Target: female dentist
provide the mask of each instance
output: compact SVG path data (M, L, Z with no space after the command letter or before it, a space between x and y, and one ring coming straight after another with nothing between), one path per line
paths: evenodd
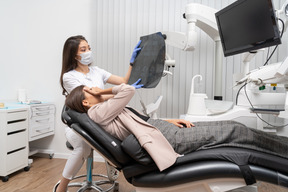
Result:
M133 51L130 61L130 65L128 71L124 77L117 76L110 73L96 66L89 66L93 62L91 49L86 39L82 35L69 37L65 42L63 50L62 69L60 79L60 83L63 90L62 94L66 96L75 88L80 85L84 85L90 87L98 87L104 89L105 83L109 83L114 85L118 85L122 83L127 83L129 79L132 69L133 64L136 57L141 48L139 48L141 41L139 41ZM66 127L65 134L68 141L73 147L73 152L69 157L67 161L62 174L62 178L59 183L55 185L54 190L56 192L66 192L69 183L81 168L85 160L89 155L91 151L91 147L83 141L83 139L75 133L70 128Z

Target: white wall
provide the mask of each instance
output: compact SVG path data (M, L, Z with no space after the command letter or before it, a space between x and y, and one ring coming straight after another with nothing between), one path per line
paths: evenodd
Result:
M95 1L91 0L48 0L1 0L0 3L0 40L1 44L0 49L1 58L0 71L0 101L7 100L17 100L17 89L22 88L27 89L27 96L32 99L39 99L43 101L54 102L56 105L56 131L54 136L48 138L34 144L44 148L49 148L55 150L55 155L70 153L65 146L66 139L65 138L63 125L60 119L60 114L64 101L64 96L61 95L61 90L59 80L62 62L62 49L65 41L69 36L81 34L85 36L91 43L95 43L96 36L95 31L95 22L96 18L95 5Z
M56 135L32 143L43 148L55 150L55 157L63 157L70 153L65 146L64 126L60 119L61 110L65 99L61 94L59 79L61 68L62 50L64 42L69 36L81 34L85 36L92 48L96 65L115 74L123 76L127 71L132 50L141 36L160 31L186 31L186 20L182 17L186 4L194 2L199 3L218 9L223 8L236 0L121 0L10 0L0 0L0 40L1 44L0 49L1 60L0 69L0 101L17 99L17 89L22 88L28 89L28 97L32 99L38 99L55 103L57 108L56 117ZM204 77L202 82L198 82L196 92L205 92L211 99L213 94L213 70L214 42L204 33L198 29L199 39L197 49L193 52L185 52L168 46L168 52L177 62L172 76L165 77L155 89L138 91L146 104L153 102L158 95L165 95L158 113L159 117L172 117L176 118L187 111L191 79L195 74L200 74ZM233 100L232 81L232 74L240 71L241 55L224 58L223 79L223 94L225 100ZM287 32L282 43L272 61L281 61L287 53ZM262 65L266 57L266 52L260 54L252 61L251 68ZM138 109L141 109L137 93L130 104ZM281 6L284 0L273 0L276 10Z

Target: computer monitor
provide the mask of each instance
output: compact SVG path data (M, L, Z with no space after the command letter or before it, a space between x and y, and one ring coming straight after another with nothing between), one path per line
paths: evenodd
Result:
M221 10L215 14L223 50L225 56L229 56L241 53L255 50L279 44L281 44L281 39L277 21L274 10L271 0L238 0Z

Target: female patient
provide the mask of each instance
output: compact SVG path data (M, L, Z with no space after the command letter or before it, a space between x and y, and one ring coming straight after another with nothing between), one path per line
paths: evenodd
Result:
M66 106L78 112L87 112L90 118L112 135L122 140L132 133L136 136L141 146L145 148L157 165L160 170L164 170L174 163L179 154L184 154L198 150L226 146L231 146L252 149L283 157L288 159L288 138L273 135L257 130L248 128L239 123L231 121L205 122L201 122L193 124L183 120L169 120L171 123L162 120L148 119L143 118L132 109L126 106L134 94L135 88L129 85L123 84L111 88L102 90L98 88L89 88L84 86L80 86L74 89L66 99ZM188 128L180 128L174 125L175 122L184 123ZM106 94L112 94L115 96L107 100L102 96Z

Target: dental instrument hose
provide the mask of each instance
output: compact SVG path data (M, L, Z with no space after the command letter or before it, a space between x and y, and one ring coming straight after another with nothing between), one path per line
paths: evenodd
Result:
M268 125L275 128L282 128L288 126L288 124L280 125L282 126L273 125L269 123L260 117L258 113L256 111L255 113L259 119ZM244 90L246 97L252 108L253 110L254 108L254 107L248 96L246 89L247 81L240 89L244 87Z

